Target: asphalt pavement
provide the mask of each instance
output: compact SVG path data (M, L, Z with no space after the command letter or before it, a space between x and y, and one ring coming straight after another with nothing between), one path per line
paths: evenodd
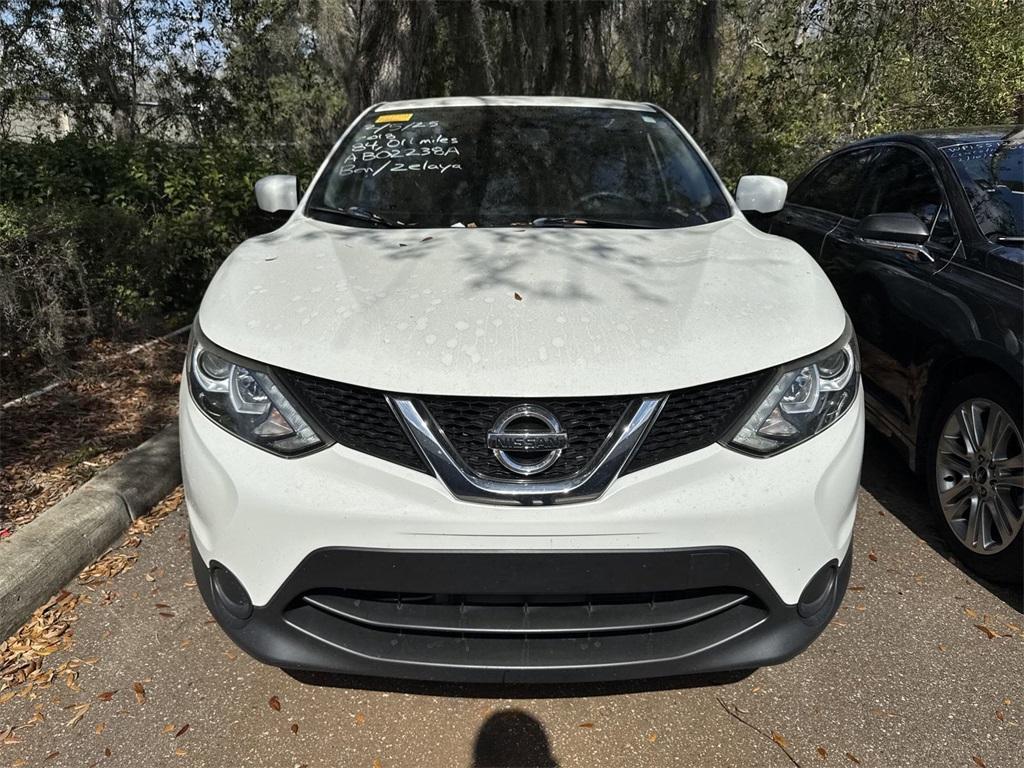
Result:
M91 591L75 581L67 589L90 596L78 608L72 646L46 659L53 667L73 658L85 659L74 690L61 681L0 705L0 731L34 721L0 744L0 766L61 766L236 766L389 768L393 766L961 766L1024 767L1024 622L1018 593L980 582L949 560L930 521L915 480L881 439L871 435L855 534L855 562L850 591L832 624L806 652L788 663L741 674L592 686L483 687L295 676L257 663L235 648L212 620L193 584L184 511L177 509L137 549L136 565Z

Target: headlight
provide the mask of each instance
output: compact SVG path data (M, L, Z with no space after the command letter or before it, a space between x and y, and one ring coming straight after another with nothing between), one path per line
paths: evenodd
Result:
M731 440L730 445L746 452L761 455L773 454L804 441L828 427L847 411L855 399L859 380L859 354L853 337L839 348L832 347L816 359L805 361L781 374L767 395Z
M241 366L212 351L198 339L194 337L189 353L187 368L190 391L196 403L214 422L248 442L275 453L288 456L306 452L323 444L322 440L286 398L267 373Z

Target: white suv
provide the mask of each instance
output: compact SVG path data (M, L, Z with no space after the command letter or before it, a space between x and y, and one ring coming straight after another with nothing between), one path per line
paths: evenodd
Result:
M300 201L294 176L271 176L256 184L261 208L294 211L279 230L244 242L220 267L198 312L181 392L181 451L197 581L212 613L237 644L258 659L286 668L443 680L556 681L641 677L753 667L786 660L807 646L832 617L847 585L863 436L863 410L857 353L846 314L825 275L799 246L750 227L740 210L776 211L785 200L785 183L769 177L743 177L734 201L692 140L673 118L652 104L562 98L452 98L379 104L365 111L342 136Z

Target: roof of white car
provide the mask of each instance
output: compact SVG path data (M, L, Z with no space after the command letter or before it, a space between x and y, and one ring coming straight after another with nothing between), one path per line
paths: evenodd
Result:
M375 108L374 112L387 112L397 110L418 110L441 107L469 107L492 106L507 107L526 106L549 107L604 108L624 109L649 112L655 111L651 105L642 103L617 100L560 96L485 96L483 97L451 97L409 100L382 103Z

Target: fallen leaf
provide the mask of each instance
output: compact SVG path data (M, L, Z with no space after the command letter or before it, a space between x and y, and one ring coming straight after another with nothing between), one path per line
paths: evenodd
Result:
M188 731L190 727L189 723L185 723L180 730L178 730L174 737L175 739L183 735Z
M432 240L433 238L432 236L428 236L423 238L422 238L420 242L426 242Z
M104 748L104 755L109 758L110 757L112 753L109 747Z
M860 764L861 761L855 756L851 753L846 751L845 755L848 759L856 764Z
M366 719L364 714L361 712L357 712L354 718L356 726L362 726L365 722Z
M975 610L965 607L964 610L965 615L971 618L976 618L978 614Z
M171 618L175 616L175 614L171 612L161 612L158 614L162 617L167 618Z
M73 728L80 722L91 706L91 703L86 703L82 704L72 706L71 708L77 713L65 724L65 727Z
M986 768L986 764L984 760L977 756L972 756L972 759L976 765L980 768Z
M379 758L375 758L372 765L372 768L383 768L383 765ZM476 226L474 225L469 225L472 226Z
M997 710L995 714L996 719L1000 721L1000 722L1004 722L1005 720L1005 715L1003 711L1001 710Z
M652 743L656 743L658 736L655 731L650 731L647 736L648 741Z
M95 729L95 734L102 734L106 727L105 722L100 722L96 724Z
M583 728L594 728L594 723L592 722L586 722L578 724L578 727Z
M754 686L751 691L751 693L756 693L762 690L761 686Z
M281 705L280 701L277 696L272 696L268 702L269 706L275 711L281 711Z
M52 759L60 755L60 751L54 751L50 753L44 758L44 762Z
M783 735L773 730L771 732L771 736L772 740L780 746L785 749L788 745L787 741Z
M172 606L165 604L161 603L157 603L156 602L155 607L159 609L168 609Z
M817 747L817 752L822 760L827 759L828 754L827 750L823 747Z
M116 690L102 692L96 696L98 700L105 701L110 701L116 693Z
M940 652L945 652L946 648L945 644L940 643L936 646Z
M174 731L176 727L176 725L172 723L167 723L163 728L163 733L170 733Z
M870 551L868 555L869 560L873 562L877 562L878 558L876 554L872 551Z
M143 686L140 682L136 682L133 684L133 688L137 702L137 703L141 704L145 703L146 699L146 695L145 690Z
M1001 636L1001 635L988 627L982 624L975 624L974 626L978 629L985 633L989 639L994 639Z
M524 299L523 298L518 292L514 292L514 299L517 301L521 301Z
M175 755L181 757L183 757L187 755L187 751L184 749L179 747L175 751Z
M292 723L290 727L290 729L293 734L297 734L299 731L299 725L296 723Z

